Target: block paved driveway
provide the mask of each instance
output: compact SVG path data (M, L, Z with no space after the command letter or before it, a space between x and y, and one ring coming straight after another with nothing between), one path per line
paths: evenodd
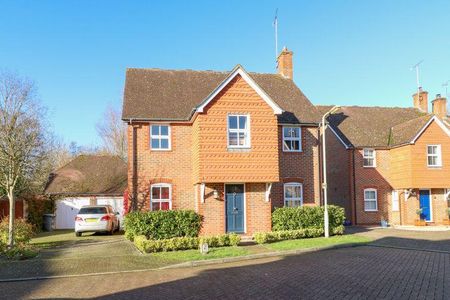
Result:
M314 252L291 256L192 268L115 274L106 276L91 276L22 282L0 283L1 297L6 299L29 298L75 298L126 299L205 299L215 298L236 299L290 299L294 298L313 299L448 299L450 289L450 232L430 233L402 232L395 236L397 231L389 230L380 233L376 231L356 233L378 235L374 245ZM414 250L397 248L410 245L414 246Z

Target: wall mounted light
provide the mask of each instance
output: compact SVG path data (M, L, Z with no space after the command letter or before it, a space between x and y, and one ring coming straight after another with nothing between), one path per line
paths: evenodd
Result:
M219 199L219 193L216 189L213 191L213 195L214 199Z

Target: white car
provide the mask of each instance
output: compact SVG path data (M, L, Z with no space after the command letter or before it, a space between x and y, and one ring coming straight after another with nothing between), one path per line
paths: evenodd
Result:
M112 235L114 231L119 231L120 225L118 217L119 213L114 211L111 205L90 205L88 206L83 206L80 210L75 218L75 233L77 237L81 236L83 232L106 232Z

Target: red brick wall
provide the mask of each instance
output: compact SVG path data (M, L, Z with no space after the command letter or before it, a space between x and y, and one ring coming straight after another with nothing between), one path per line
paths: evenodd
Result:
M150 199L149 188L152 183L168 183L172 184L172 209L194 209L194 188L192 182L192 158L191 135L192 126L184 124L171 124L171 151L151 151L149 142L150 124L146 123L139 123L137 130L137 164L139 209L149 210L150 204ZM129 130L129 181L129 189L132 190L132 148L131 130Z
M328 203L331 204L337 205L344 208L346 213L346 218L350 221L352 218L352 205L350 179L351 168L350 167L350 155L351 151L346 149L344 145L340 142L336 136L331 130L326 130L327 150L327 167Z
M390 163L389 150L376 150L376 168L371 168L363 167L363 149L355 149L355 168L356 216L357 224L379 224L382 218L388 221L389 217L390 205L390 200L392 189L387 179L389 178L389 169ZM364 189L373 188L377 189L378 211L374 212L368 212L364 211Z
M201 233L202 235L218 234L226 232L226 211L224 191L224 183L209 183L211 184L206 184L204 201L202 204L200 195L198 198L198 212L205 217L204 218L203 227ZM271 203L265 201L265 183L245 183L245 211L246 235L251 235L256 232L266 231L270 231L271 227ZM214 190L217 190L219 194L219 199L215 199L213 194Z
M292 182L303 183L303 201L304 205L320 205L320 181L319 174L320 170L319 159L319 152L318 127L302 127L302 152L283 152L282 143L282 126L278 126L278 141L280 172L280 182L273 184L271 192L271 199L273 208L284 206L283 183Z

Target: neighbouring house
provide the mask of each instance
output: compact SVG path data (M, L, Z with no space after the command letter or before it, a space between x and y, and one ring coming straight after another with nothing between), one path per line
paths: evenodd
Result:
M127 165L122 159L116 156L98 155L79 155L67 164L51 174L44 193L55 198L55 229L73 229L75 224L74 220L80 208L85 205L111 205L114 209L120 213L120 219L122 219L124 211L124 196L127 186Z
M246 234L271 230L271 212L276 207L320 204L320 191L318 123L321 116L316 108L293 82L293 53L285 48L278 57L277 74L249 73L240 64L228 72L181 70L141 69L127 68L122 118L128 125L128 188L130 193L132 209L145 210L191 209L205 217L201 234L215 234L229 232Z
M421 90L413 96L413 108L383 107L364 107L352 106L342 107L339 111L328 118L330 125L327 135L328 194L331 202L345 207L349 218L356 224L379 224L382 219L392 224L413 225L419 219L417 211L422 208L421 217L429 224L444 224L448 218L447 210L449 206L450 184L450 127L447 114L447 99L438 95L433 102L432 113L428 113L428 93ZM327 111L330 106L317 106L321 112Z

